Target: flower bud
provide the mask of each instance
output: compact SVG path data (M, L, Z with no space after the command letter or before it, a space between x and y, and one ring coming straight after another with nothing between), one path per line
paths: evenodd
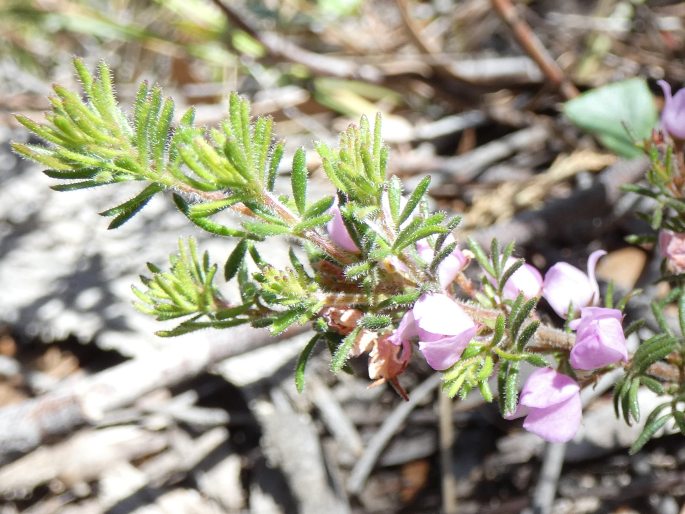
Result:
M354 253L359 253L359 249L354 241L351 237L345 225L337 201L336 202L329 211L334 217L328 222L326 227L329 236L336 245L345 250Z
M570 353L570 363L574 368L582 370L591 370L603 367L619 361L627 361L628 357L625 338L622 327L622 314L620 310L598 307L586 307L581 310L581 318L570 323L572 328L577 329L576 342Z
M596 305L599 301L599 289L595 274L596 262L607 253L603 250L597 250L588 257L588 270L587 275L579 269L565 262L558 263L551 267L545 275L543 285L543 296L558 315L565 319L570 305L575 313L579 313L581 308L592 305Z
M449 368L459 359L462 353L476 333L476 326L474 322L462 308L449 296L442 294L423 294L412 308L412 316L415 321L415 328L419 341L419 349L428 363L433 369L442 370ZM409 333L409 329L405 329L405 333Z
M568 442L573 438L579 429L582 417L582 406L579 393L580 388L576 381L566 375L562 374L551 368L543 368L535 371L530 375L521 391L519 405L515 413L506 418L511 419L526 416L522 427L549 442Z
M685 140L685 89L681 89L673 96L670 84L663 80L657 82L664 94L665 102L662 112L661 119L661 128L666 132L674 139L681 140Z
M659 251L666 260L666 268L673 273L678 274L685 273L685 233L676 233L666 229L662 229L659 233L658 243Z
M442 289L446 289L454 280L457 276L470 262L470 258L456 246L454 251L449 255L438 265L437 272L439 282ZM429 263L433 260L435 253L426 239L422 239L416 245L417 251L422 260ZM454 242L453 236L449 235L445 241L446 245Z

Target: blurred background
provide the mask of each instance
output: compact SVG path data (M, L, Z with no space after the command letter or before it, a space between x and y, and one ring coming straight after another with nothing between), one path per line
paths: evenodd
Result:
M620 185L639 180L647 166L633 151L617 156L562 115L565 102L592 88L633 77L643 77L659 102L656 80L665 79L678 88L685 80L685 2L611 0L529 1L491 0L157 0L0 0L0 447L0 512L140 513L514 513L528 509L532 501L546 512L679 513L685 498L685 447L680 436L665 435L631 458L626 451L641 428L616 423L606 384L588 395L584 429L561 457L474 397L455 403L438 400L438 383L424 362L414 362L401 379L412 399L406 404L386 386L369 389L365 360L353 363L356 375L331 376L324 352L311 361L305 393L296 394L292 377L296 357L310 336L305 332L277 340L256 329L202 332L167 341L153 335L160 325L133 310L131 289L149 261L163 266L180 235L194 235L216 262L223 263L233 243L198 233L169 202L157 197L134 221L113 232L97 213L133 195L137 188L58 193L48 189L54 182L11 153L9 142L30 138L12 114L41 118L54 82L77 89L70 60L79 55L92 68L102 59L111 66L121 104L130 107L139 81L157 82L177 103L177 113L196 105L198 125L213 126L225 116L228 91L238 91L252 100L255 113L274 117L277 136L286 139L286 164L297 147L305 146L315 187L326 188L312 141L336 142L337 133L363 114L383 113L384 137L391 148L390 170L400 176L410 190L424 175L432 174L431 200L436 206L465 216L457 239L517 241L519 253L541 269L561 259L584 269L587 254L601 247L610 251L597 272L603 281L614 280L622 292L637 286L653 291L660 258L649 249L626 245L625 235L647 230L634 216L638 201L619 192ZM541 462L565 461L560 478L541 476ZM278 263L284 248L272 247L262 252ZM538 492L550 483L556 500ZM645 315L645 305L637 305L635 316Z

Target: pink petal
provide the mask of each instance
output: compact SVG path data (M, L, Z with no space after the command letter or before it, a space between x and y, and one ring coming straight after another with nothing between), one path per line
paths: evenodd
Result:
M397 328L388 339L392 344L399 345L412 340L418 336L417 328L412 310L408 310L403 316Z
M606 252L602 250L597 250L588 257L588 274L584 273L576 267L564 262L557 263L548 270L545 276L543 284L543 295L553 309L560 317L566 318L570 304L576 313L583 307L597 304L599 300L599 288L595 276L595 269L597 262Z
M588 370L597 369L619 361L627 361L627 350L621 322L613 318L603 318L583 323L579 329L577 339L570 355L570 363L575 369Z
M339 207L336 202L329 212L334 216L327 224L327 231L332 241L341 248L347 251L355 253L359 253L359 249L351 237L344 223Z
M599 287L596 279L595 272L596 267L598 260L602 257L608 253L603 250L597 250L589 256L587 265L588 269L588 275L590 282L593 287L594 296L592 301L592 305L597 305L599 302Z
M521 392L520 399L520 403L530 408L546 408L561 403L578 394L580 387L573 379L550 368L543 368L535 371L530 375Z
M435 341L419 341L419 349L423 354L428 364L435 370L444 370L452 366L460 357L464 350L475 335L476 331L475 326L457 335L449 337L445 337Z
M565 262L560 262L551 267L545 275L543 286L543 295L555 312L562 318L566 318L569 307L571 304L576 311L592 302L595 290L587 275L577 268Z
M665 101L661 116L661 128L674 138L681 139L685 139L685 90L681 89L673 96L670 84L665 81L661 80L656 83L663 89Z
M581 317L573 320L569 325L572 330L578 330L582 331L583 329L580 325L587 324L591 321L608 318L617 320L620 324L623 320L623 315L621 311L617 309L606 308L602 307L596 307L585 307L581 309ZM580 333L576 337L582 337Z
M524 263L518 270L514 272L503 288L503 299L514 300L521 292L527 300L539 296L542 289L543 279L539 271L530 264ZM506 269L511 265L508 260ZM512 265L515 259L510 259Z
M475 326L474 322L458 304L448 296L443 294L423 294L415 304L413 308L413 314L419 329L432 334L447 336L451 336L459 334Z
M530 408L529 413L523 424L523 428L533 433L550 442L568 442L573 438L579 429L582 418L582 406L579 394L577 393L562 402L545 408Z

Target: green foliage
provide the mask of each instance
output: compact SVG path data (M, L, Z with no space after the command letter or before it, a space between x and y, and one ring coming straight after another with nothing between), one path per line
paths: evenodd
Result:
M477 342L472 342L464 351L460 359L451 367L443 373L443 390L452 398L458 394L462 399L466 397L471 390L478 388L486 402L492 402L493 396L488 381L494 370L494 366L495 362L492 356L482 344Z
M249 305L233 307L226 305L213 282L218 268L215 264L211 264L207 252L200 257L194 240L190 238L187 242L179 241L179 253L170 257L170 271L164 271L152 264L148 264L152 277L140 276L145 290L133 286L133 291L139 301L134 304L142 312L155 316L157 320L164 321L187 316L191 317L172 330L157 332L162 336L173 336L208 327L224 328L250 322Z
M625 375L618 380L614 389L613 399L616 416L621 417L629 424L640 420L641 415L638 397L639 387L644 386L660 396L670 392L672 400L659 405L648 415L642 432L631 448L631 453L635 453L654 436L657 431L671 421L685 434L685 424L681 406L685 400L685 391L682 384L667 388L651 374L651 368L671 356L679 353L681 357L685 351L685 292L680 288L674 288L664 299L652 303L652 312L662 332L641 342L633 357ZM663 312L666 307L675 300L678 306L680 334L676 334L673 328L669 326Z
M298 392L303 392L305 385L305 369L310 357L314 350L316 345L323 336L320 334L315 334L305 346L298 358L295 371L295 384Z
M359 127L351 126L340 135L339 148L333 149L321 142L316 145L317 150L321 157L324 170L331 181L337 189L348 195L351 200L359 202L367 206L379 206L382 187L386 177L388 153L388 148L383 143L381 137L381 119L379 114L376 118L373 129L369 125L368 119L363 115Z
M639 78L634 78L593 89L567 102L564 107L564 114L577 126L598 137L604 146L621 156L630 158L639 156L643 151L634 144L650 137L658 116L654 100L645 81Z

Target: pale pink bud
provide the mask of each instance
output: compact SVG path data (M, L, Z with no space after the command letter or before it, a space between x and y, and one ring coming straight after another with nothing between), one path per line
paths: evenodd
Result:
M521 292L527 300L541 295L543 279L539 271L531 265L524 263L520 268L515 271L505 284L503 288L503 299L508 300L515 300ZM510 257L505 264L505 272L516 262L515 258ZM494 278L486 273L486 277L490 283L494 285Z
M413 307L412 312L419 341L419 349L428 363L433 369L442 370L449 368L459 359L462 353L476 333L476 326L474 322L462 308L449 296L442 294L423 294Z
M582 417L582 406L579 393L580 388L576 381L566 375L562 374L551 368L543 368L535 371L530 375L521 391L519 405L515 414L506 417L510 419L526 416L523 424L523 428L550 442L568 442L573 438L579 429Z
M439 282L442 289L446 289L454 280L457 276L470 262L470 258L456 246L454 251L449 255L438 265L437 272ZM417 251L422 260L429 263L433 260L435 253L426 239L422 239L416 245ZM446 239L444 244L446 245L454 242L453 236L449 235Z
M603 250L597 250L590 255L588 261L588 270L587 274L575 267L565 262L558 263L551 267L545 275L543 285L543 295L556 313L562 318L566 318L570 305L575 313L579 312L581 308L592 305L596 305L599 301L599 289L595 274L596 261L607 253Z
M359 249L350 235L344 223L340 210L336 201L329 211L334 217L326 225L328 234L332 241L339 247L347 251L354 253L359 253Z
M670 84L663 80L657 82L662 89L665 99L665 103L662 111L661 120L661 126L663 130L669 134L673 139L685 140L685 89L681 89L673 96Z
M660 252L666 260L667 269L673 273L678 274L685 273L685 233L677 233L663 228L659 233L658 244Z
M625 338L622 327L622 314L620 310L598 307L586 307L581 310L581 318L570 323L572 328L577 329L576 342L570 354L570 363L574 368L582 370L591 370L603 367L619 361L627 361L628 357Z

